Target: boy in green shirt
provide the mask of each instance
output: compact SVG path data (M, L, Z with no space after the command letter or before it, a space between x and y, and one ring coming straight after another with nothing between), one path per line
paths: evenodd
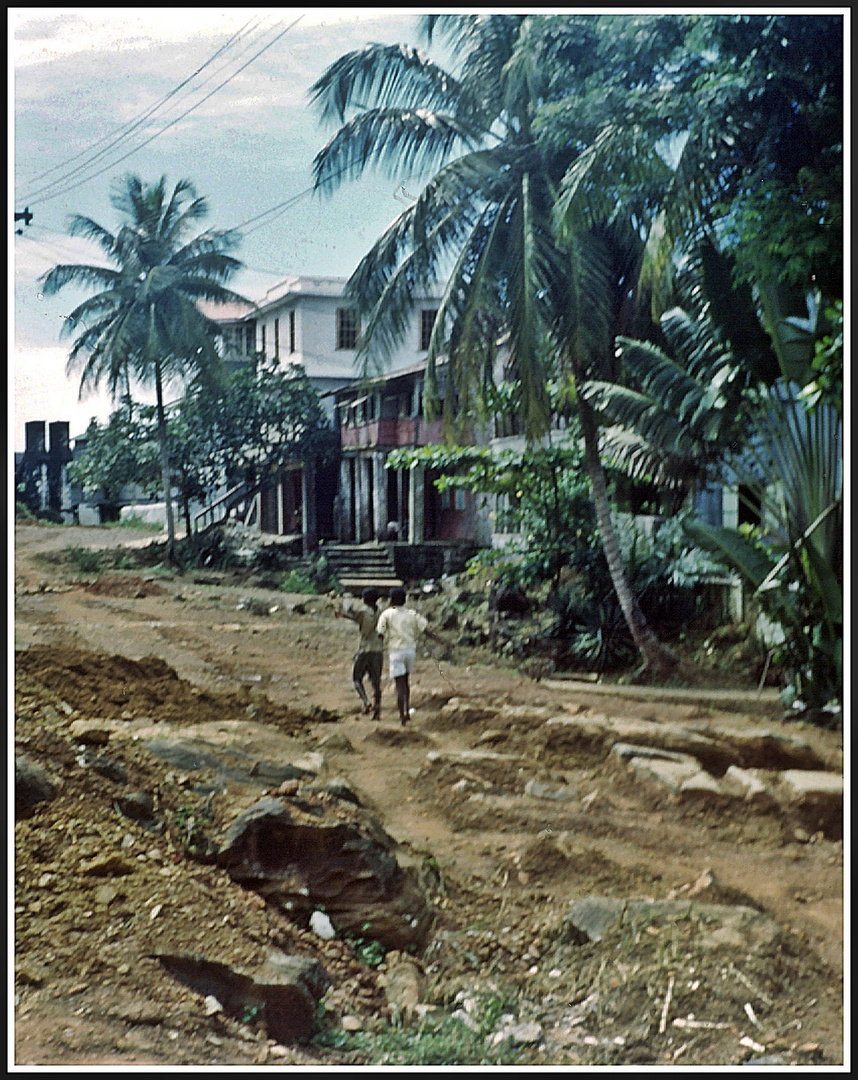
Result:
M364 714L372 714L372 719L380 720L381 693L381 681L383 661L383 640L377 631L379 614L377 607L379 595L375 588L365 588L362 593L362 605L353 607L344 600L342 609L335 612L335 616L348 618L357 623L360 631L360 638L357 651L354 657L352 675L355 688L362 701ZM371 705L364 686L364 679L368 676L373 690L375 704Z

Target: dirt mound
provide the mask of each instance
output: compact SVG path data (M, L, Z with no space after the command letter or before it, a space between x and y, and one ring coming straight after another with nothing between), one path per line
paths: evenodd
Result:
M18 686L23 689L28 681L49 690L70 709L90 718L131 720L140 718L175 724L199 723L246 718L251 705L258 720L277 724L282 730L300 732L313 717L272 703L258 694L251 699L249 687L228 694L215 694L202 690L179 678L175 670L158 657L151 656L136 660L124 656L90 652L62 646L34 646L16 653L16 671Z
M85 587L85 591L102 596L137 599L152 596L166 595L166 590L155 582L133 575L131 576L109 576L101 577Z

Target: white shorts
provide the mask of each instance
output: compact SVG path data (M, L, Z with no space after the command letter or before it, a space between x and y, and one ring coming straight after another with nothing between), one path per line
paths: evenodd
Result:
M416 655L416 650L412 649L392 651L389 654L389 674L392 679L412 673L414 670Z

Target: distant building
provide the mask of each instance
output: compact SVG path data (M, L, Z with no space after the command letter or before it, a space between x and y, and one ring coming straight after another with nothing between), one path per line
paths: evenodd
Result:
M329 418L334 425L335 392L357 383L356 358L361 329L357 311L343 296L346 278L312 277L288 277L267 291L258 303L251 305L202 305L204 312L220 325L223 357L227 363L245 362L254 351L279 362L280 366L300 365L318 393ZM263 532L302 536L305 550L312 550L320 539L337 539L341 530L341 469L338 464L318 469L295 462L248 498L237 490L236 497L242 499L244 521ZM439 288L415 300L411 328L386 366L392 371L412 367L425 358L441 295ZM217 519L215 513L201 514L199 523L206 525ZM221 513L230 512L229 497L221 495Z
M440 493L434 483L439 473L420 467L394 470L387 467L387 456L394 449L419 447L443 441L441 419L426 419L424 393L426 361L375 379L341 388L333 393L341 444L341 456L337 537L340 541L360 543L375 539L420 544L433 541L490 543L486 516L479 511L484 500L463 489L452 488ZM438 391L443 401L445 374L442 366L438 374Z
M25 424L25 449L23 454L16 455L15 470L16 501L24 504L33 514L61 522L71 523L74 519L71 487L68 475L68 465L73 457L69 437L69 423L61 421L48 424L49 444L46 444L45 432L46 426L45 421L32 421Z

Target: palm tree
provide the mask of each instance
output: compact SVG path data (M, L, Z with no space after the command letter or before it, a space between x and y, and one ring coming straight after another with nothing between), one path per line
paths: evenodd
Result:
M692 538L749 582L761 607L787 634L782 650L798 696L815 710L840 695L842 683L842 424L836 408L830 401L815 401L801 389L813 377L809 359L823 328L811 297L809 319L770 318L776 304L770 290L766 304L768 329L764 331L749 289L733 285L732 262L715 250L707 252L689 295L698 299L697 311L672 310L662 317L666 347L620 336L617 347L626 371L623 385L591 381L584 390L588 404L615 425L607 431L606 447L614 464L631 474L689 486L702 478L737 483L750 492L761 518L761 538L748 538L740 530L693 521L685 525Z
M80 372L80 393L104 383L114 395L133 378L143 385L154 385L170 560L175 559L175 532L172 503L164 394L165 384L177 376L209 381L220 366L215 341L216 325L201 312L197 302L244 300L223 284L242 266L230 253L240 240L234 231L207 231L187 239L193 224L208 214L208 205L186 178L178 181L169 196L166 176L150 186L131 174L115 188L110 201L124 219L115 235L89 217L74 214L68 232L95 242L110 265L59 264L40 278L45 292L53 295L68 285L98 290L74 309L63 324L64 333L77 333L68 359L68 374Z
M436 31L443 32L462 58L459 77L444 71L417 48L375 45L339 58L310 90L324 117L342 125L315 160L315 188L324 193L376 164L402 175L417 171L430 176L418 198L394 220L352 274L347 290L366 315L360 360L365 368L384 363L403 331L414 290L449 274L430 342L427 365L427 397L434 395L435 361L443 351L449 368L445 407L468 414L491 377L499 328L506 330L510 354L508 373L518 385L517 407L527 439L535 443L549 433L553 419L549 380L566 376L569 402L582 378L613 375L613 335L636 326L637 310L627 299L644 251L640 232L616 225L581 230L559 242L553 217L558 186L573 159L594 133L583 121L578 142L541 136L535 127L540 108L570 90L570 71L579 90L598 70L597 21L589 17L548 18L518 15L447 15L423 17L422 32L430 44ZM628 586L612 522L594 415L582 398L577 399L601 538L621 606L646 666L658 675L674 670L677 658L653 636Z

